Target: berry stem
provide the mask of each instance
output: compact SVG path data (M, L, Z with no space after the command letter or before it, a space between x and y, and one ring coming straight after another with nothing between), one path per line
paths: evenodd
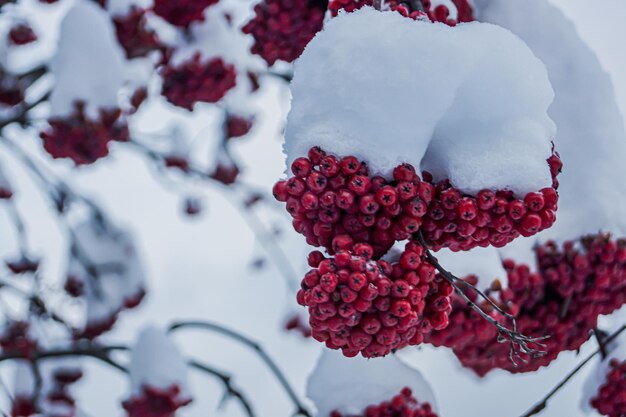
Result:
M183 329L196 328L212 331L218 333L245 345L252 349L269 368L285 391L296 408L294 416L300 415L306 417L313 417L312 413L308 410L300 400L285 376L276 363L258 343L244 335L238 332L215 323L203 321L190 321L186 322L175 322L171 324L168 331L172 332Z
M606 340L605 340L607 336L606 332L603 331L598 329L599 328L594 328L593 331L594 336L598 344L602 360L604 360L608 355L607 347L606 344L607 344Z
M578 372L582 370L587 363L597 355L602 353L603 348L600 347L588 356L558 383L541 401L537 403L524 414L520 417L530 417L541 413L547 406L550 399L560 391ZM626 325L624 325L611 335L604 339L604 344L605 346L614 340L626 330Z
M527 361L520 356L519 352L536 357L545 354L545 352L530 347L529 342L542 347L541 341L549 338L546 336L535 338L523 335L517 329L517 323L515 317L503 310L484 293L473 285L457 277L445 269L432 254L421 232L418 232L412 236L423 246L428 260L455 289L456 293L473 309L482 317L497 328L499 332L499 340L506 341L508 338L509 344L509 358L516 367L518 365L515 359L525 362ZM488 314L477 304L468 297L463 290L458 286L459 282L468 289L476 292L480 297L486 301L497 311L510 321L512 326L510 329Z
M188 363L190 367L213 376L221 380L226 392L225 393L224 400L225 400L231 397L238 401L248 417L255 417L255 414L249 400L247 398L242 392L233 386L231 376L215 369L205 364L195 360L190 360Z

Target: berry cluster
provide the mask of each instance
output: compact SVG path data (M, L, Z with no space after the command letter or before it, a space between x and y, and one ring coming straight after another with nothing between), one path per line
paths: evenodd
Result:
M598 316L612 313L626 303L626 240L613 240L609 235L597 235L584 238L577 242L566 242L562 247L550 242L537 248L538 272L532 273L526 265L517 265L511 261L503 262L508 276L509 288L503 288L496 282L492 289L503 309L516 317L519 332L532 337L550 336L541 343L545 346L530 346L546 352L543 356L534 358L521 354L527 362L514 365L508 359L508 345L499 343L497 331L458 298L453 301L453 312L450 317L450 326L445 330L431 333L427 341L436 346L447 346L452 348L462 364L482 376L494 369L503 369L513 373L531 372L548 365L563 351L577 350L588 338L590 331L596 327ZM496 320L504 322L506 318L484 306ZM475 299L476 294L468 294Z
M269 65L273 65L277 60L292 62L300 56L305 47L315 35L322 29L327 3L322 0L262 0L254 9L255 15L242 29L244 33L253 35L255 41L250 52L261 56Z
M11 409L11 417L28 417L32 416L36 414L38 410L31 397L22 395L16 395L12 402Z
M193 22L204 21L204 10L219 1L217 0L179 0L175 1L167 0L154 0L154 13L173 25L183 28L188 28Z
M3 352L9 353L18 354L22 357L27 358L31 357L37 348L37 343L29 333L30 327L29 322L19 321L9 321L5 326L0 333L0 347Z
M359 415L345 415L337 411L333 411L329 417L437 417L437 415L432 409L430 403L421 403L414 397L410 388L406 387L401 390L400 394L396 395L389 401L384 401L377 405L370 405Z
M83 374L79 368L61 368L56 370L55 370L52 376L53 377L52 386L46 396L47 402L54 408L61 406L74 411L76 401L70 393L68 388L82 378Z
M432 177L426 172L421 180L411 165L403 164L394 169L392 182L380 177L370 177L365 163L352 156L339 159L315 147L310 150L307 158L302 157L295 160L290 168L294 176L275 185L273 190L276 200L286 203L286 209L292 216L294 229L304 235L311 246L323 246L333 255L332 240L336 235L349 234L356 242L369 243L374 247L374 259L384 255L395 242L409 239L415 232L422 231L429 245L435 250L447 247L454 251L471 249L477 246L503 246L519 236L530 236L551 226L555 220L558 196L554 188L547 188L537 192L527 194L523 200L514 198L511 192L483 190L476 197L464 195L450 185L449 181L442 181L433 185ZM560 169L560 161L555 153L548 162L556 175Z
M169 64L164 67L161 74L163 79L162 94L173 104L191 111L195 103L200 102L214 103L220 100L230 89L236 85L236 71L234 66L226 63L220 58L214 58L204 61L200 53L196 53L192 58L177 66Z
M610 417L622 417L626 416L626 361L621 362L616 359L612 359L610 363L611 368L606 378L605 382L599 389L598 393L591 401L591 405L601 414Z
M85 103L76 103L75 112L70 116L64 118L56 117L48 120L49 128L40 133L46 151L55 158L71 158L77 165L90 164L103 157L107 156L109 151L108 147L109 141L128 141L129 137L128 127L122 116L121 110L117 109L108 110L100 109L98 119L91 119L86 115Z
M341 349L344 355L350 357L360 354L365 357L379 357L406 346L421 344L425 335L434 329L442 329L447 326L450 309L450 296L454 290L449 282L436 276L434 267L425 261L424 248L410 241L397 262L391 263L383 260L373 261L374 250L370 244L355 243L349 235L338 235L332 241L334 256L326 260L319 250L310 254L309 263L312 268L305 276L297 295L298 304L308 307L313 338L326 344L330 349Z
M38 40L36 33L33 30L31 26L26 23L21 23L12 27L9 32L9 40L11 44L18 46L29 44Z
M474 20L472 9L467 0L452 0L457 10L457 19L450 18L450 11L448 7L444 5L439 5L433 8L430 0L419 0L422 6L421 10L409 2L393 0L385 2L385 6L391 10L399 12L403 16L411 18L415 20L427 19L433 22L439 22L444 23L450 26L455 26L460 22L469 22ZM366 6L373 6L373 0L330 0L328 8L333 16L337 16L340 10L351 12Z
M143 386L140 394L134 396L122 403L123 407L127 412L128 417L173 417L178 409L189 404L192 400L188 398L181 397L181 390L177 385L173 385L166 389L161 389L149 386Z
M148 27L146 17L146 10L134 6L126 15L113 16L113 22L115 26L117 39L124 50L128 59L143 57L152 51L157 50L162 46L156 33Z
M424 219L422 230L426 239L435 251L446 246L453 251L468 250L478 246L485 247L489 246L502 247L520 236L529 237L552 226L556 219L558 196L556 189L558 185L556 178L562 167L561 161L555 152L547 161L552 173L553 185L536 192L530 192L522 199L516 199L511 191L503 190L496 191L482 190L475 196L464 195L445 180L434 185L433 200ZM425 182L432 183L432 177L427 173L422 175Z

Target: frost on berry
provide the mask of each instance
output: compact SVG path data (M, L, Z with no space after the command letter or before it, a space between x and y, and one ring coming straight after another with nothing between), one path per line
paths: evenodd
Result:
M8 35L10 43L14 45L19 46L26 45L36 41L38 39L36 34L28 23L19 23L11 28Z
M65 290L71 296L84 301L86 312L86 321L83 327L76 331L75 337L92 339L111 329L122 311L136 307L142 300L145 294L143 269L133 242L130 236L109 223L103 223L96 219L89 219L73 227L74 240L71 245Z
M590 330L596 328L598 316L610 314L626 303L626 241L602 234L583 238L579 241L571 241L559 246L551 242L538 246L535 251L537 259L537 272L532 272L528 266L505 260L504 265L508 275L508 288L493 287L491 293L504 310L516 317L518 329L521 333L534 337L550 336L536 350L546 351L544 356L533 357L520 353L527 362L515 365L508 359L508 345L498 342L497 330L457 298L453 299L453 310L448 328L431 334L426 341L436 346L451 347L462 364L482 376L494 369L503 369L513 373L531 372L548 365L563 351L577 350L589 337ZM505 320L502 316L485 305L485 309L496 319ZM469 277L470 282L477 277ZM475 298L477 294L467 294Z
M148 27L146 16L146 10L138 7L132 7L125 15L114 15L113 20L115 26L117 38L124 50L128 59L143 57L152 51L157 50L162 47L162 45L155 31Z
M596 409L599 414L609 417L623 417L626 413L626 361L620 361L617 359L610 360L610 368L603 384L599 387L596 396L591 401L592 407Z
M347 415L337 411L333 411L329 417L372 417L376 416L393 417L439 417L433 410L431 405L426 402L422 403L415 398L410 388L404 387L401 392L388 400L374 405L370 405L360 413Z
M161 75L163 79L162 94L170 103L191 111L197 102L216 103L232 88L236 85L236 71L233 65L227 63L221 58L217 57L206 60L202 58L201 53L196 53L189 59L176 65L170 63L163 68Z
M218 0L179 0L175 1L167 0L154 0L154 13L155 13L170 23L183 28L187 28L194 22L204 21L204 12L206 8L218 2Z
M370 244L356 243L347 235L338 235L333 240L334 256L318 263L314 261L311 269L305 276L297 295L298 304L308 307L313 338L324 343L329 349L340 349L345 356L352 357L359 354L368 358L385 356L391 352L409 345L418 345L431 330L446 328L451 307L449 298L454 289L448 282L436 276L434 267L426 262L422 247L412 243L408 244L397 262L376 261L372 259L374 251Z
M325 0L263 0L254 7L254 17L242 29L244 33L253 35L255 41L251 49L252 53L259 55L271 66L278 60L292 62L299 57L305 47L322 27L326 4Z
M384 403L389 404L399 393L403 396L405 401L397 400L393 407L401 408L406 412L411 411L404 407L396 406L412 404L418 409L424 403L429 403L436 409L436 403L433 391L421 373L402 362L395 354L373 361L358 357L347 359L337 352L330 350L324 350L320 356L314 369L307 381L306 394L313 402L317 410L317 415L328 417L334 412L344 416L396 416L396 414L385 414ZM382 414L368 414L366 410L371 407L376 408ZM416 404L409 400L410 396L419 399L420 405ZM400 393L406 392L407 387L412 391L412 395L405 396ZM405 414L409 416L422 416L422 414ZM397 417L405 415L400 413Z
M109 154L109 142L114 141L124 142L129 140L129 133L127 124L123 117L120 109L100 109L97 117L93 118L86 113L86 103L78 102L75 106L75 110L71 115L63 117L58 116L48 119L48 126L40 134L45 149L53 158L70 158L78 165L91 164Z
M165 331L159 328L148 326L141 331L131 354L130 376L131 382L131 396L122 403L129 417L173 417L178 409L189 404L192 400L188 393L186 364L175 344L170 340Z

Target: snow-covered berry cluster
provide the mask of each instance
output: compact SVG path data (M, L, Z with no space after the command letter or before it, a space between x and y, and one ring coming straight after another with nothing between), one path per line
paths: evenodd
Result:
M122 403L123 407L127 412L128 417L173 417L178 409L189 404L192 400L188 398L180 398L181 391L178 386L174 385L166 389L161 389L149 386L144 386L141 393L130 398Z
M411 389L405 386L400 393L388 401L384 401L379 404L368 406L361 414L355 415L349 415L343 414L337 411L333 411L329 417L437 417L430 404L426 402L421 403L414 397Z
M602 415L610 417L622 417L626 415L626 361L620 361L613 358L610 362L610 370L603 385L599 387L598 393L591 401L591 405Z
M76 104L74 113L68 117L54 117L48 120L49 127L40 133L46 151L55 158L71 158L77 165L90 164L103 157L107 156L109 152L109 142L114 141L127 142L129 138L128 126L122 117L121 109L114 109L108 110L100 109L98 118L93 119L86 114L85 103L80 102Z
M349 235L338 235L332 241L334 256L326 260L320 252L313 252L309 257L309 264L314 268L305 275L297 295L298 304L308 307L313 338L324 343L331 349L341 349L344 355L350 357L361 354L365 357L379 357L387 355L393 350L422 343L424 335L435 329L441 329L447 327L450 310L450 296L454 290L448 281L436 276L434 267L426 261L423 247L409 242L397 262L377 261L372 259L374 251L371 245L363 243L355 243Z
M560 247L550 242L536 248L538 263L538 272L532 272L527 265L517 265L512 261L505 261L503 265L507 271L509 287L504 289L496 282L491 292L502 308L516 318L519 331L523 334L536 337L550 336L534 348L546 353L538 358L520 354L527 362L514 365L508 358L508 345L498 342L497 329L487 323L459 298L454 298L449 328L431 334L427 341L436 346L446 346L451 347L462 364L482 376L494 369L503 369L513 373L531 372L548 365L563 351L577 350L589 337L590 331L596 327L599 316L612 313L626 303L626 240L613 240L608 234L585 237L577 242L567 242ZM506 318L485 304L483 308L499 321L506 322ZM468 281L476 283L476 277L470 277ZM476 293L467 295L476 300Z
M273 65L277 60L291 62L298 58L311 39L322 29L327 3L322 0L264 0L255 6L255 16L242 29L244 33L252 35L255 41L250 52L261 56L269 65Z
M403 164L394 169L392 182L380 176L370 177L366 163L352 156L338 158L318 148L312 148L307 157L298 158L292 163L291 170L294 176L276 184L273 191L277 200L286 203L286 209L292 215L294 229L304 235L310 245L324 247L333 255L332 240L336 235L349 234L356 242L369 243L374 249L374 258L378 259L387 252L396 241L404 241L420 230L434 250L447 247L454 251L471 249L478 246L503 246L520 236L530 236L551 226L555 220L558 197L555 188L546 188L540 191L527 194L523 200L514 198L512 192L484 190L473 196L463 195L446 181L433 184L432 178L427 172L420 178L411 165ZM549 163L556 168L555 177L560 167L560 161L555 153Z
M196 53L192 58L178 65L169 64L164 67L161 74L163 79L162 94L170 102L175 105L193 111L193 107L197 102L216 103L236 84L236 71L233 65L226 63L220 58L213 58L205 61L200 54Z
M113 22L115 26L117 39L124 50L128 59L143 57L152 51L157 50L162 47L162 45L155 31L149 28L147 24L146 14L146 10L138 7L133 7L127 14L113 16Z
M204 11L210 6L218 2L218 0L180 0L176 1L166 0L155 0L153 9L156 14L173 25L183 28L188 28L193 22L204 21Z

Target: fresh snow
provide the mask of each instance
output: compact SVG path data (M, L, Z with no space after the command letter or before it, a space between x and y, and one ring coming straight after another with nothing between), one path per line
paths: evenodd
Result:
M368 405L374 405L390 400L405 387L409 387L412 391L414 396L420 403L429 402L436 411L436 401L431 388L419 371L409 367L393 355L371 360L359 357L349 358L344 357L341 352L324 349L313 372L308 379L306 392L308 397L314 402L319 417L329 416L332 411L336 410L345 415L360 415Z
M389 175L393 167L404 161L428 170L438 178L449 178L454 186L473 195L482 189L511 189L519 196L550 185L551 181L546 159L550 156L555 127L546 112L553 99L553 92L544 66L520 39L507 30L491 24L471 23L451 28L445 25L413 21L393 12L379 12L367 7L356 12L345 13L330 21L311 42L295 65L295 73L292 85L292 108L288 118L284 149L289 163L316 145L339 155L354 155L366 161L374 174Z
M187 377L187 366L177 347L163 329L153 326L146 326L141 331L131 353L130 375L132 395L140 395L143 385L165 390L176 384L180 388L182 397L189 397Z
M564 164L564 170L559 179L561 184L559 190L560 199L556 225L537 236L541 240L553 239L560 241L602 231L612 232L618 237L626 237L626 219L622 213L626 203L626 171L623 161L626 156L626 136L623 119L617 107L613 84L594 52L581 39L574 24L546 0L477 0L481 19L507 28L524 40L532 50L546 65L556 96L549 113L559 129L555 142Z
M74 237L78 247L84 257L93 265L100 269L97 277L92 277L85 268L80 259L74 256L70 258L67 275L79 280L84 284L87 313L87 325L95 325L105 322L124 308L125 301L136 297L144 288L144 272L133 241L127 233L116 229L112 225L108 224L104 227L93 219L88 219L74 228Z
M118 93L124 82L125 71L124 66L125 59L121 47L117 42L110 16L97 5L90 2L78 2L67 14L62 23L58 50L50 65L50 69L55 79L55 85L50 99L52 116L62 117L70 115L74 109L74 103L78 100L87 101L89 116L96 117L100 108L118 107Z

